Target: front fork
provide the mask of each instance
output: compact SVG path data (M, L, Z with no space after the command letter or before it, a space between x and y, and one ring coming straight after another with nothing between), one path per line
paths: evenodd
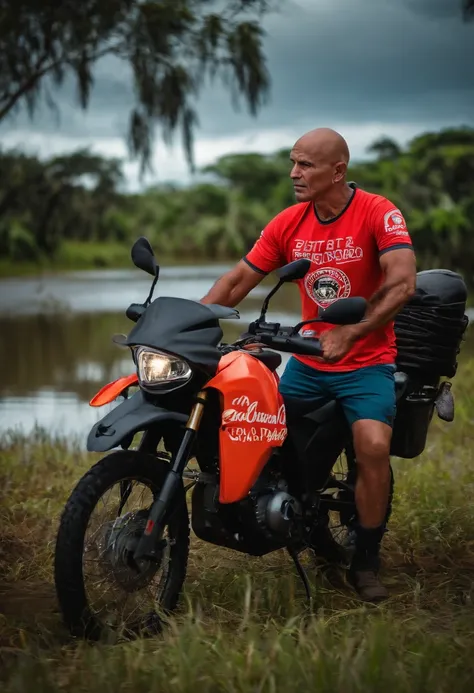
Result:
M192 448L203 414L207 395L207 391L200 391L197 396L186 425L186 429L180 445L158 496L153 503L150 510L144 532L138 544L134 554L134 560L147 559L153 560L158 556L157 547L162 521L178 487L182 480L182 476L191 454Z

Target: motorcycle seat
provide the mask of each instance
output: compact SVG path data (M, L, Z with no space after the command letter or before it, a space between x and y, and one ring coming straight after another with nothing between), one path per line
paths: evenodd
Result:
M282 362L282 358L280 354L276 352L271 350L267 350L263 349L261 352L253 351L249 351L247 352L259 360L267 366L272 372L276 371Z
M318 404L318 400L315 400L312 404L312 408L304 417L320 425L334 418L338 409L341 405L336 400L332 400L322 405ZM309 407L311 404L311 400L306 401Z

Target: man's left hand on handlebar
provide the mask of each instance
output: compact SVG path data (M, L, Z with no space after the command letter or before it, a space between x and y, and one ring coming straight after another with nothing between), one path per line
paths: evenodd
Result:
M340 325L322 332L319 338L323 351L322 361L326 361L332 363L339 361L348 354L356 340L354 332L349 325Z

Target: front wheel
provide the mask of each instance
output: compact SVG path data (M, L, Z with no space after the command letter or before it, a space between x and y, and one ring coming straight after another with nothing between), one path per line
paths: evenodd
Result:
M61 518L55 550L55 585L60 607L66 624L73 635L97 641L106 631L127 637L158 631L161 626L160 614L169 613L176 608L185 578L189 549L189 521L183 485L174 496L171 515L158 541L156 561L143 560L136 564L132 556L145 527L150 507L162 486L170 465L165 457L133 451L120 451L111 454L99 461L83 476L70 496Z

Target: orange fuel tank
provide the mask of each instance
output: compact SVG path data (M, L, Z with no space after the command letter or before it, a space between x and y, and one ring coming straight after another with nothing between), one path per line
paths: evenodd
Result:
M279 375L272 372L260 361L244 351L227 353L220 361L217 373L205 386L219 391L221 395L221 425L219 435L220 461L220 478L219 501L223 503L232 503L244 498L255 482L272 453L273 448L281 446L284 442L287 434L285 409L282 397L278 390Z

